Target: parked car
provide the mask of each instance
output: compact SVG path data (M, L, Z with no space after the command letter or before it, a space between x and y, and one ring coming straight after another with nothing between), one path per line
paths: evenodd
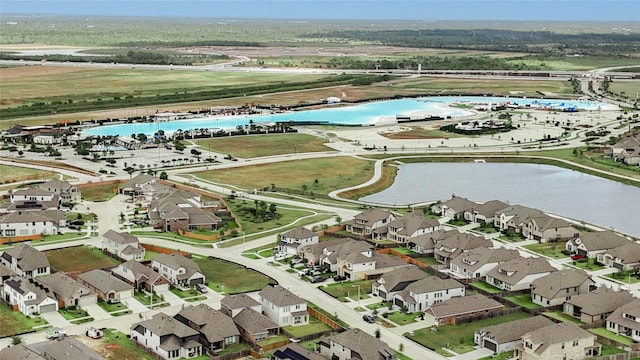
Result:
M85 334L89 337L94 339L98 339L102 337L103 337L103 332L101 329L97 329L92 327L88 329L87 329Z
M60 339L66 336L67 336L67 332L65 330L61 329L52 329L54 330L47 331L45 334L46 338L49 339Z
M153 229L162 229L162 225L160 224L155 224L153 227Z
M70 222L70 225L79 226L81 226L85 224L84 220L80 219L76 219L78 220L74 220Z
M571 256L571 260L578 260L586 257L585 256L584 254L575 254Z
M207 293L208 291L207 285L200 283L199 284L195 284L197 285L195 286L198 291L202 293Z
M333 278L334 281L344 281L348 278L346 276L342 275L335 275Z
M326 279L325 277L318 275L311 277L311 283L317 283L325 281Z
M375 317L369 314L364 314L362 319L368 323L375 323L376 321Z

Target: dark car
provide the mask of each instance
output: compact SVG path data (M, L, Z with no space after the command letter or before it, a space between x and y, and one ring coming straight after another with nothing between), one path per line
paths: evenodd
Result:
M375 317L369 314L364 314L362 319L368 323L375 323Z
M70 225L79 226L81 226L85 224L84 220L80 219L76 219L78 220L74 220L70 222Z
M346 276L342 275L335 275L333 278L334 281L344 281L346 280Z
M318 275L311 278L311 283L317 283L325 281L326 279L325 277Z

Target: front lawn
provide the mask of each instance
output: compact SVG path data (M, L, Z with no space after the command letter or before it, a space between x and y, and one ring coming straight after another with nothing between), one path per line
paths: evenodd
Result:
M564 244L555 242L553 243L545 243L533 244L524 246L525 248L548 257L558 259L567 257L567 255L561 252L564 250Z
M86 246L76 246L46 251L44 252L48 259L52 268L61 272L84 272L92 270L113 267L119 265L119 261L105 254L98 248Z
M67 308L61 309L58 311L62 316L64 318L67 320L71 320L85 317L89 316L87 312L84 310L80 308L74 307L69 307Z
M638 282L640 282L640 274L630 274L629 272L625 271L619 271L617 272L605 275L603 276L628 284L634 284Z
M480 360L507 360L512 359L514 354L514 350L511 351L503 352L502 353L489 356L478 359Z
M605 266L597 262L593 259L581 259L576 261L572 261L570 264L578 268L582 269L586 271L594 271L601 270L605 268Z
M45 320L37 316L35 317L28 317L18 311L12 311L8 306L1 302L0 303L0 338L7 337L28 332L32 330L34 326L42 326L48 324Z
M323 286L319 288L333 297L343 302L347 301L347 297L357 302L358 298L358 285L360 288L360 299L365 299L370 297L367 295L371 290L374 280L361 280L357 281L347 281L339 283L335 283Z
M263 274L238 264L211 257L206 258L198 258L194 259L207 279L207 285L215 291L220 293L231 294L242 293L260 290L270 284L276 284L275 280Z
M159 294L153 293L153 301L151 301L151 298L148 293L140 292L135 290L134 294L134 298L141 303L146 306L150 306L153 304L157 305L165 301L164 300Z
M98 304L105 312L110 313L117 311L126 310L128 309L124 304L120 302L116 303L108 303L104 301L100 300L99 299Z
M312 316L309 316L309 324L302 326L286 326L282 328L293 336L297 338L302 337L307 335L320 333L331 329L332 328L323 323L319 320Z
M185 298L189 298L194 297L201 296L201 293L195 289L192 288L187 290L182 290L171 285L170 290L170 291L177 296L184 299Z
M584 324L582 321L561 311L562 310L557 310L555 311L545 312L542 314L550 318L558 320L564 322L572 323L576 325L580 325Z
M540 305L533 303L531 298L531 294L521 294L523 295L512 296L508 296L504 298L512 302L527 309L537 309L541 307Z
M387 313L387 319L391 321L400 326L406 325L409 324L416 322L416 318L420 316L421 312L411 313L405 313L401 311L396 311L391 313Z
M409 338L429 348L438 350L444 348L448 348L459 354L472 351L475 345L473 341L475 331L483 327L498 324L529 317L529 315L523 312L519 312L514 314L466 323L454 325L447 325L436 327L437 331L432 332L430 327L415 331L413 335L404 335Z

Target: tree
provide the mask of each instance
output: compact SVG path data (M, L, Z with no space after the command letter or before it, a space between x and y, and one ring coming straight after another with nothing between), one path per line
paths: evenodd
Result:
M276 203L271 203L269 206L269 211L271 214L275 214L277 210L277 208L275 204Z
M124 169L130 176L130 178L132 177L132 173L136 170L132 167L128 167Z
M380 339L381 335L380 327L379 329L378 327L375 331L375 337L378 339Z
M167 180L168 178L168 176L166 172L164 171L162 171L159 176L160 179L163 180Z
M12 345L17 345L22 343L22 339L21 337L16 335L12 337Z

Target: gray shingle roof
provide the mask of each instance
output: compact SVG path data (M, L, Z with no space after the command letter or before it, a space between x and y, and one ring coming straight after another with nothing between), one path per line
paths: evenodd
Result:
M593 284L595 283L585 271L580 269L563 269L565 270L556 271L533 281L531 285L532 289L532 293L541 296L546 299L555 299L558 295L559 292L563 292L560 297L565 297L566 295L565 289L579 287L586 282Z
M426 273L418 268L411 266L407 266L396 269L382 275L381 278L376 281L373 286L377 287L383 285L387 292L403 290L406 286L413 282L424 278L428 276Z
M232 309L238 309L252 307L260 305L258 301L251 297L245 294L236 294L234 295L229 295L224 297L221 301L221 305L227 308Z
M9 259L5 256L8 255L12 258L17 260L18 267L23 271L33 271L39 268L46 267L51 267L45 254L27 244L20 244L4 251L2 258Z
M406 292L412 292L417 294L421 294L438 291L454 289L460 288L464 288L464 285L457 281L451 278L442 279L442 278L435 276L429 276L422 279L412 283L406 288Z
M245 308L236 315L233 320L238 326L251 334L267 333L270 330L279 328L279 325L274 322L264 315L254 310L249 308Z
M150 283L154 284L158 281L164 279L161 283L169 283L169 280L165 279L161 274L150 267L143 264L135 260L130 260L118 266L128 269L130 271L131 271L137 281L144 279Z
M628 291L617 291L604 287L600 287L592 292L570 297L572 298L566 301L568 303L581 308L581 312L590 315L606 314L612 312L619 307L635 299Z
M231 318L219 311L212 308L206 304L202 304L189 306L183 309L176 315L176 319L180 320L185 319L187 324L204 335L210 343L222 341L226 338L234 336L239 336L240 334L234 322Z
M502 344L520 340L521 337L526 333L555 323L548 318L540 315L537 316L521 319L495 325L484 327L477 330L477 333L486 334L485 336L493 340L498 344Z
M292 238L301 239L305 239L310 238L314 236L316 236L316 234L312 231L303 227L300 227L296 228L281 234L281 236L284 236Z
M70 337L66 337L62 339L63 340L50 342L43 347L44 353L47 358L56 359L72 359L95 360L102 360L106 359L90 348L74 338Z
M48 286L50 290L54 293L59 300L66 299L76 295L82 296L92 294L93 292L70 277L60 272L58 272L45 277L39 278L40 282Z
M382 358L387 359L396 359L396 354L392 351L387 344L371 335L357 328L352 328L335 336L329 337L332 341L341 345L349 349L353 352L357 353L357 356L352 356L353 359L378 359Z
M259 296L260 296L276 306L280 307L284 306L288 306L300 304L306 304L305 300L288 291L288 290L278 285L272 286L267 286L259 292Z
M607 317L607 321L610 321L625 327L638 331L640 331L640 323L632 319L626 318L623 314L628 314L636 318L640 318L640 299L634 298L633 300L624 304L620 306Z
M161 337L169 335L174 335L181 339L199 334L197 331L175 319L163 313L158 313L148 320L133 324L132 329L140 326Z
M439 226L440 224L437 219L429 219L425 217L422 213L414 211L397 219L390 222L388 226L390 228L399 228L398 234L402 235L409 236L421 229L427 229Z
M118 244L123 244L138 243L138 238L135 236L129 233L125 232L117 232L113 230L108 230L104 235L103 233L103 237L108 239Z
M174 270L176 270L182 267L185 269L185 273L180 276L187 279L197 272L201 272L199 267L197 263L190 259L177 253L173 253L171 254L160 254L153 258L153 260Z
M9 347L4 347L0 352L0 359L7 360L44 360L45 358L34 351L27 347L23 344L20 344Z
M485 311L503 308L504 305L490 298L480 294L478 294L460 297L455 297L437 304L432 305L431 307L427 309L430 312L437 318L441 318L466 314L481 311Z
M597 231L593 232L582 232L578 239L572 241L577 244L578 240L584 244L588 251L595 251L600 250L611 249L627 244L629 240L610 231Z
M540 354L544 352L548 347L554 344L588 338L595 338L595 335L573 324L562 322L555 324L549 325L529 332L522 337L528 337L535 345L540 344L534 351L535 353Z
M85 282L98 290L103 293L107 293L110 291L114 291L118 292L121 291L132 290L134 287L110 274L105 271L96 269L78 275L78 279L79 279Z
M615 248L606 252L616 258L620 259L624 264L632 264L640 262L640 244L633 242L629 242L629 243Z
M461 253L451 260L451 264L454 264L462 268L470 271L474 271L487 264L497 264L502 263L519 256L519 252L515 249L499 248L494 249L483 247L479 247L466 252Z
M488 272L487 276L497 279L511 285L515 285L527 276L527 275L538 274L557 271L557 269L550 265L548 261L542 258L529 258L519 257L503 263Z

